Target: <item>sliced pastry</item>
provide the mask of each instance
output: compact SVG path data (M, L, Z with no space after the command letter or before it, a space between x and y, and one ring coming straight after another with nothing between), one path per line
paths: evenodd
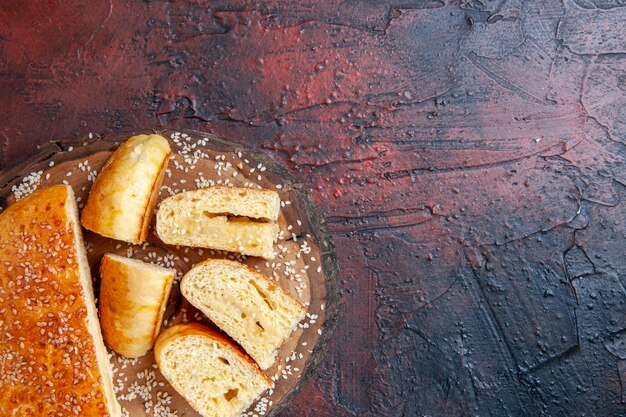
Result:
M185 398L193 408L204 417L238 417L265 391L270 387L271 382L260 370L254 361L229 340L214 330L196 323L174 325L162 333L157 340L155 347L155 358L159 369L175 390Z
M157 214L157 234L164 243L178 245L217 249L270 259L274 257L273 245L278 236L279 228L276 222L280 208L280 199L276 191L220 186L215 186L181 193L161 201Z
M209 259L193 267L185 274L181 282L181 292L190 303L200 310L214 323L242 346L245 350L259 365L263 369L268 369L274 362L278 349L305 315L305 308L275 283L242 263L228 260Z

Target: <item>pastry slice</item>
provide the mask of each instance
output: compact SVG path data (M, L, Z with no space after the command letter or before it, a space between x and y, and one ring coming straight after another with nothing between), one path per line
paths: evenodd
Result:
M148 228L171 152L168 141L159 134L133 136L125 141L110 157L96 179L82 213L81 222L84 227L103 236L136 244L142 243L146 240Z
M182 293L192 305L199 309L214 323L242 346L247 353L257 362L262 369L268 369L274 362L278 349L305 315L305 308L275 283L247 266L238 262L227 260L209 259L191 268L182 279L180 288Z
M74 195L71 186L58 185L37 191L8 207L0 216L0 416L38 417L43 416L121 416L121 410L114 394L110 364L102 338L95 305L90 272L82 237Z
M273 245L278 236L279 228L276 222L280 208L280 199L276 191L220 186L214 186L177 194L162 201L157 213L157 233L163 242L168 244L218 249L271 259L274 257Z
M104 255L100 266L101 282L99 301L99 308L100 318L104 339L108 346L125 357L134 358L142 356L152 348L159 331L176 271L174 270L108 253Z
M157 340L155 347L155 358L159 369L175 390L185 398L193 408L204 417L238 417L265 391L270 387L271 382L259 369L253 360L226 338L208 327L195 323L175 325L162 333Z

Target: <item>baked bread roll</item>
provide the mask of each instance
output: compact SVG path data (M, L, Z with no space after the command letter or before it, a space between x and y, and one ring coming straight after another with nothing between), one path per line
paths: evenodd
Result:
M100 265L101 283L99 301L99 308L100 318L104 339L108 346L125 357L134 358L142 356L152 348L158 334L169 297L172 283L176 273L175 269L170 269L112 254L105 254Z
M238 417L266 390L271 386L271 382L259 369L253 360L226 338L208 327L195 323L175 325L162 333L157 340L155 347L155 358L159 369L175 390L183 396L195 410L205 417Z
M118 417L122 413L113 389L111 368L101 334L95 305L90 272L82 237L74 194L70 186L58 185L37 191L8 207L0 217L0 416L107 416Z
M199 309L214 323L242 346L247 353L257 362L262 369L268 369L274 362L278 349L305 315L306 309L274 282L241 263L228 260L209 259L193 267L184 276L180 284L181 292L193 306Z
M125 141L111 156L102 169L94 184L82 213L81 222L84 227L103 236L136 244L143 243L146 238L150 221L171 152L168 141L159 134L133 136Z
M178 245L217 249L270 259L274 257L273 245L279 233L279 228L276 222L280 208L280 199L276 191L220 186L214 186L178 194L161 201L157 214L157 234L164 243Z

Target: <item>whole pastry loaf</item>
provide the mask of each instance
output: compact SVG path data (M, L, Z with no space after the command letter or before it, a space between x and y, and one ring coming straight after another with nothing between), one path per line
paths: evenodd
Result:
M40 190L8 207L0 216L0 417L83 416L120 416L121 412L114 393L110 366L100 330L89 269L73 192L70 186L59 185Z

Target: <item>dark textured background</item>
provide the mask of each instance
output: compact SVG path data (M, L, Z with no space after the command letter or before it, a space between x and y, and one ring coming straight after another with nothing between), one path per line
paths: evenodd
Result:
M190 128L208 131L246 144L271 156L305 182L326 216L337 247L342 289L340 320L324 365L281 416L618 416L626 415L626 7L624 0L471 1L358 1L354 0L246 1L4 1L0 2L0 161L5 166L43 142L89 132L105 133L138 128Z

